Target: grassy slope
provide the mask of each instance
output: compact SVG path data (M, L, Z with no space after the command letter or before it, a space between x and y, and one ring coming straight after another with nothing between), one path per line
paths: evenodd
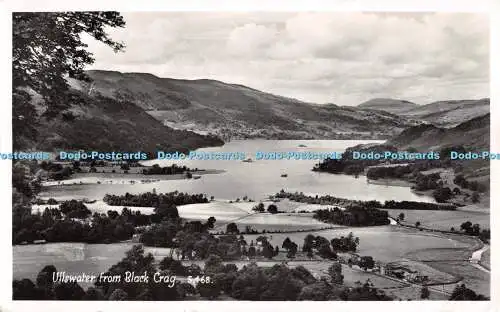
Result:
M400 148L414 147L418 150L425 150L434 149L445 146L462 145L467 148L482 149L489 150L490 118L490 113L482 116L474 118L449 129L441 128L431 125L423 125L410 128L404 131L399 135L388 141L388 144L394 145Z
M422 227L449 231L452 226L458 231L462 223L468 220L474 224L476 223L480 224L481 228L490 228L490 215L488 212L480 211L463 211L459 210L455 211L435 211L413 210L405 210L392 209L387 210L390 216L397 218L400 213L404 213L405 217L404 224L414 225L418 221L420 222Z
M329 138L339 132L363 132L369 135L372 131L384 134L399 133L402 129L414 124L401 117L386 112L365 110L348 107L340 107L332 104L316 105L259 91L248 87L211 80L184 80L161 78L149 74L100 71L88 71L94 82L92 89L105 96L120 99L127 99L147 111L156 118L181 128L190 126L194 129L234 132L259 132L261 137L272 137L278 133L285 137L320 138ZM86 90L91 87L87 84L75 83L76 87Z
M49 121L43 120L39 128L39 136L37 142L26 142L26 146L37 148L41 150L66 149L81 149L105 151L154 151L158 149L169 150L185 150L208 146L219 145L223 142L215 138L202 136L191 132L175 130L165 126L138 107L130 102L120 101L102 97L96 98L90 98L83 95L83 103L73 105L70 110L76 116L76 120L68 121L59 117Z
M438 126L447 127L452 127L466 121L486 114L490 112L490 100L486 98L485 99L475 100L442 101L431 103L426 105L422 105L406 111L402 112L402 114L408 117L422 119Z

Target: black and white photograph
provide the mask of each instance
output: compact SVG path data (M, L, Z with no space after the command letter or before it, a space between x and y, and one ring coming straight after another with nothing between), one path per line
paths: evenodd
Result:
M12 162L12 245L12 277L12 300L89 301L491 301L490 194L490 163L500 161L500 150L490 149L490 16L483 12L309 11L76 11L12 12L12 150L2 150L0 162Z

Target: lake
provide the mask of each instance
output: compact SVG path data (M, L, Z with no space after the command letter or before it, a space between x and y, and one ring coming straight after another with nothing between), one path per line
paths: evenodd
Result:
M46 188L40 195L44 198L52 197L57 199L78 198L101 199L107 193L118 195L128 193L138 193L150 191L155 188L157 192L169 192L177 190L182 192L195 193L202 193L220 200L233 200L247 196L256 201L262 200L268 196L274 194L282 189L293 192L298 191L306 194L321 195L329 194L337 197L361 200L408 200L430 202L435 202L431 197L413 194L409 187L398 187L372 184L368 183L365 176L356 177L345 175L336 175L311 171L317 160L257 160L250 163L237 160L191 160L182 161L152 160L144 163L150 165L155 163L164 166L174 163L192 168L224 170L224 173L203 175L200 179L167 180L145 184L106 184L59 186ZM379 143L383 141L323 140L241 140L230 142L221 147L202 148L198 151L213 152L243 152L250 156L258 151L273 152L303 151L318 152L342 152L348 147L366 143ZM286 173L288 177L280 177Z

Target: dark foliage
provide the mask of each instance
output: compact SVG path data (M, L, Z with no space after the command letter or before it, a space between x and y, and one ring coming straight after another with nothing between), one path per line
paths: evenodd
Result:
M112 40L104 30L108 27L124 27L125 23L122 16L117 12L15 12L13 16L13 58L12 62L13 70L13 82L12 86L13 100L13 120L14 138L25 136L34 140L37 134L34 125L37 121L37 117L31 101L31 94L25 90L30 90L40 95L44 102L45 108L45 116L51 118L56 116L67 108L68 104L77 100L67 93L69 86L66 77L89 81L83 69L94 62L92 54L86 50L87 46L82 40L81 34L86 34L118 51L124 48L123 44ZM17 147L21 144L15 138L13 147Z
M172 166L161 167L157 164L154 164L152 167L146 168L141 171L145 175L169 175L180 174L191 171L190 169L185 166L180 167L175 164L170 165Z
M324 222L329 223L351 226L364 226L385 225L389 224L388 214L387 212L376 208L366 207L356 205L352 205L343 210L337 208L316 210L314 213L314 218Z
M163 205L182 205L198 203L206 203L209 201L204 194L198 194L192 195L185 193L174 191L175 192L157 194L150 192L148 192L136 195L128 193L120 196L106 194L103 199L107 204L114 206L145 207L159 207Z
M488 300L488 298L480 294L477 294L472 290L468 288L463 284L462 285L456 286L449 299L451 301L456 301L460 300L469 301L473 301Z

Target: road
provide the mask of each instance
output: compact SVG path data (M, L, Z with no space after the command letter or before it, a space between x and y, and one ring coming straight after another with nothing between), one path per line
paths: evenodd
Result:
M473 252L469 260L469 261L471 264L471 265L480 270L487 273L490 273L490 270L481 265L480 266L481 257L482 259L482 254L487 251L490 247L488 247L490 246L485 244L482 248Z

